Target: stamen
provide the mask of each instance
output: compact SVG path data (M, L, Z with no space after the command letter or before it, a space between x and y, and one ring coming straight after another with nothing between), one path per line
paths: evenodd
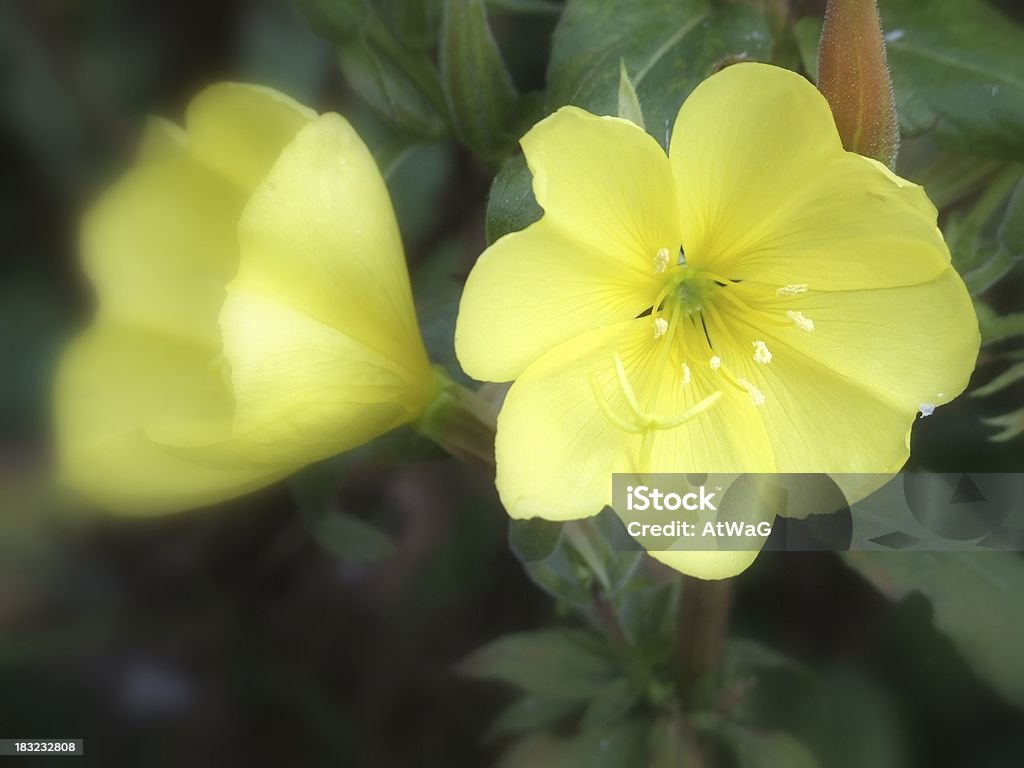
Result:
M813 321L805 316L802 312L788 310L786 314L798 327L805 331L810 332L815 331L815 326Z
M681 386L687 386L691 382L692 378L692 374L688 364L684 363L683 362L682 366L682 381Z
M623 395L626 400L628 406L636 419L642 422L646 419L630 383L620 356L615 352L613 359L619 384Z
M935 404L927 403L922 403L919 407L920 418L924 418L929 416L933 414L936 408Z
M661 248L657 253L654 259L655 273L664 273L668 268L670 257L670 251L666 248Z
M753 360L758 363L764 365L768 364L772 361L773 357L765 342L760 340L755 340L753 343L754 349Z
M756 386L744 378L738 378L737 383L741 385L749 394L752 402L756 407L761 407L765 405L766 399L764 393Z
M717 355L711 357L709 361L710 368L716 371L720 369L722 364L721 358Z
M799 295L807 292L808 288L807 284L791 284L777 288L776 294L780 296L790 296Z
M667 333L669 326L668 321L661 317L659 317L654 320L654 338L657 339L662 337Z

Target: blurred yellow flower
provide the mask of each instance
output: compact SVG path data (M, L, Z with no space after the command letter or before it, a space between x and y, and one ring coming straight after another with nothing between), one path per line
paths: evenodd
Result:
M67 350L56 384L57 440L62 481L103 505L126 512L158 512L212 503L267 484L308 463L358 445L421 414L436 387L416 322L403 251L388 192L369 151L342 116L315 113L279 93L260 87L224 83L205 90L189 104L183 129L154 120L142 144L139 162L85 217L82 232L83 261L100 303L93 324Z
M915 419L964 390L978 354L979 334L972 304L936 225L936 211L921 188L897 177L879 163L843 150L829 107L814 86L796 74L762 64L738 64L714 75L697 88L679 111L668 154L634 123L566 107L538 124L522 140L543 219L496 242L481 256L466 284L456 331L456 353L468 374L487 381L515 380L499 417L496 448L498 489L510 516L565 520L593 515L610 503L612 472L785 472L872 473L898 470L909 456L909 432ZM756 552L651 552L683 573L719 579L745 569Z

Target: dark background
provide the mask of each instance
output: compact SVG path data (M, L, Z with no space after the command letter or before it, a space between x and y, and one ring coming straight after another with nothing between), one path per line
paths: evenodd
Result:
M143 114L157 113L177 120L191 94L219 79L255 81L278 87L319 110L336 109L351 116L372 146L377 124L348 93L329 48L285 2L266 0L140 2L129 0L35 0L0 4L0 330L0 737L85 738L89 764L120 766L238 765L483 766L495 761L503 744L483 740L488 723L512 694L500 686L459 679L451 665L501 633L562 621L552 601L529 582L506 546L507 521L485 470L466 468L417 443L412 448L423 459L400 468L384 452L364 451L332 467L339 480L338 506L392 532L397 552L382 562L358 564L318 545L285 484L212 509L152 521L102 518L69 504L50 487L48 381L61 344L89 315L92 299L76 265L75 228L80 209L129 163ZM774 702L778 717L825 757L823 766L864 765L863 754L876 766L1012 766L1024 755L1024 718L979 681L930 622L930 605L917 595L893 605L829 553L765 553L737 582L735 629L805 661L817 674L804 691ZM420 149L390 180L423 312L445 313L483 240L483 208L491 175L452 143ZM915 429L914 461L937 470L1019 470L1019 442L996 448L977 419L995 408L962 398ZM496 30L522 90L541 87L553 17L496 20Z

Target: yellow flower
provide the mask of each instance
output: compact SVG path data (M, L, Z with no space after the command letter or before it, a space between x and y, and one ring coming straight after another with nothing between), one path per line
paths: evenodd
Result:
M83 260L100 303L92 326L66 351L55 392L62 480L105 506L129 512L157 512L211 503L265 485L312 461L343 451L419 416L436 386L418 330L401 242L386 187L369 152L348 123L336 114L319 115L280 94L258 87L222 83L203 92L188 106L184 131L161 121L150 126L138 164L85 217L82 234Z
M510 516L565 520L593 515L610 503L612 472L754 472L867 473L896 471L908 458L910 428L919 413L946 402L966 388L980 341L972 304L936 225L936 211L921 188L895 176L879 163L844 151L826 101L810 83L794 73L760 64L739 64L716 74L695 89L678 114L667 156L651 136L632 123L567 107L538 124L521 140L544 217L524 230L501 238L482 255L467 281L456 329L456 350L466 372L480 380L515 381L499 416L496 448L498 489ZM716 579L744 570L756 552L659 552L652 555L689 574Z

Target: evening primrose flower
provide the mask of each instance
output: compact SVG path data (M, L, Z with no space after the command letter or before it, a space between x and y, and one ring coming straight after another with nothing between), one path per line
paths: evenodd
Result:
M274 90L224 83L205 90L188 106L184 130L157 121L144 139L139 163L85 216L82 237L84 267L99 296L95 321L67 350L55 387L58 446L63 481L103 505L128 512L157 512L208 504L266 485L305 464L358 445L419 416L437 387L417 327L400 237L385 184L367 148L344 119L336 114L318 115Z
M466 372L480 380L514 381L499 417L496 447L498 491L511 517L563 520L594 515L610 502L612 472L690 472L881 473L899 470L909 455L909 431L922 406L944 404L966 388L980 341L972 304L936 225L936 211L921 188L897 177L878 162L844 151L826 101L806 79L782 69L753 63L730 66L698 86L678 113L667 156L655 140L631 122L566 107L539 123L521 140L544 217L522 231L502 237L483 254L467 280L456 331L456 351ZM731 575L747 567L755 552L651 552L679 570L708 579Z

